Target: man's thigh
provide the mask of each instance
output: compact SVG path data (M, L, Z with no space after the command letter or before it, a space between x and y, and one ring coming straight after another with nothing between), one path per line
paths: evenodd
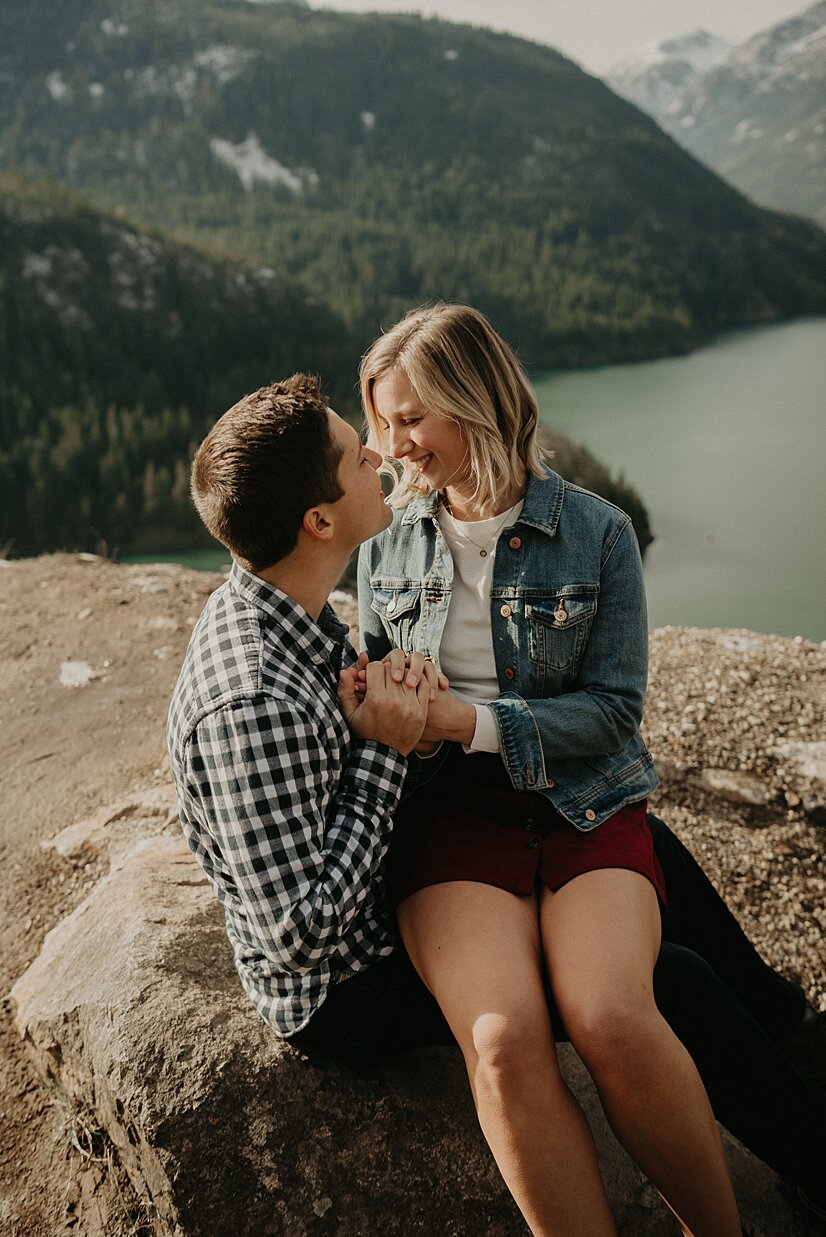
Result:
M330 988L324 1002L305 1029L289 1041L303 1051L319 1050L356 1068L366 1068L399 1051L424 1046L455 1046L455 1040L436 1001L417 974L403 947L399 946L394 953Z

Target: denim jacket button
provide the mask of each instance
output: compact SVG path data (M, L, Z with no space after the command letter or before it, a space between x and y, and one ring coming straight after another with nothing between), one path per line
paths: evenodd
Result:
M506 667L504 671L504 675L506 679L510 680L514 679L515 675L515 671L513 667Z
M511 616L512 610L510 606L506 604L501 606L500 613L503 618L507 618Z
M388 604L386 608L387 613L391 613L395 611L397 602L394 597Z
M511 549L516 550L520 548L522 543L521 538L517 536L514 536L509 539L508 544Z
M550 778L546 781L547 788L551 789L555 787L555 783L554 779Z
M556 621L560 623L564 623L568 617L568 613L561 605L554 614Z
M585 816L588 821L592 821L596 820L596 813L591 809L587 809L585 812Z

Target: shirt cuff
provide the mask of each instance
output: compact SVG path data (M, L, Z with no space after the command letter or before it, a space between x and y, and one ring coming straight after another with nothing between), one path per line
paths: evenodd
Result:
M476 724L473 737L470 745L463 745L463 750L468 754L479 752L496 753L500 751L500 742L499 733L494 714L486 705L474 705L476 716Z

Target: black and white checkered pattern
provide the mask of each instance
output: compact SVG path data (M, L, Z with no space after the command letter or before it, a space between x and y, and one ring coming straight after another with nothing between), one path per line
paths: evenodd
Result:
M212 595L194 630L170 706L167 735L183 831L224 907L227 930L243 987L259 1011L279 1035L290 1036L305 1026L333 979L392 952L396 940L394 921L384 906L382 864L407 765L394 749L372 742L352 742L336 700L338 669L356 657L343 626L328 606L317 624L289 597L234 564L228 581Z

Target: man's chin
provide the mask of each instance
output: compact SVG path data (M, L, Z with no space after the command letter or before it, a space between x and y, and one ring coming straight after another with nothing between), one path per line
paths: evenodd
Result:
M391 507L384 502L382 511L383 519L381 526L377 531L383 531L391 525L393 520L393 511Z

